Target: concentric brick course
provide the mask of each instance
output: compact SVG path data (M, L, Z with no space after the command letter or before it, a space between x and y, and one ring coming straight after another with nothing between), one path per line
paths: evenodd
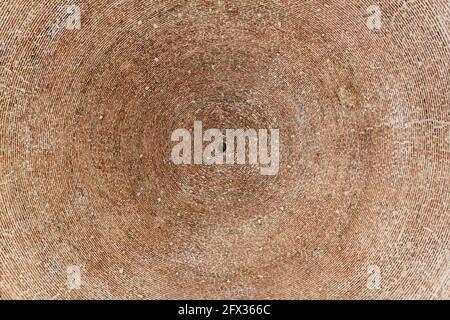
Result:
M168 299L190 298L315 299L449 299L450 187L450 101L449 90L450 6L448 0L204 1L84 0L1 0L0 13L0 299ZM280 170L276 176L263 176L256 165L175 165L170 161L171 133L178 128L190 128L199 119L205 128L280 128ZM367 20L379 15L381 26L371 28Z

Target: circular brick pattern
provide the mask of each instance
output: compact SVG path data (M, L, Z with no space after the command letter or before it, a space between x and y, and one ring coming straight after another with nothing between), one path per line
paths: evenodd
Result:
M330 0L320 4L314 1L136 1L78 0L81 28L68 28L67 1L2 0L0 4L0 287L1 299L186 298L303 298L449 299L450 188L449 27L449 3L443 0L403 1ZM174 165L170 160L172 130L179 128L191 129L195 120L202 120L204 128L280 128L280 170L276 176L261 176L258 167L247 165ZM382 28L368 28L372 4L380 9Z

